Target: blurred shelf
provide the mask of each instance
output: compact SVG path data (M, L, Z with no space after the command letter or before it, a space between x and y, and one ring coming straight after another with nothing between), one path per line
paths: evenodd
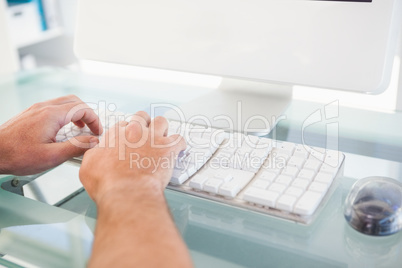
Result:
M30 40L24 40L19 42L15 44L18 49L24 48L29 46L41 43L55 38L59 37L63 35L63 31L62 28L57 28L53 29L50 29L39 33L33 38L28 39Z

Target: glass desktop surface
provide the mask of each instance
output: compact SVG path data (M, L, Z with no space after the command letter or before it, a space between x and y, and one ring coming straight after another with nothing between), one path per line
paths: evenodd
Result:
M385 113L349 108L336 104L338 115L334 117L326 117L324 104L294 100L270 136L277 139L300 143L304 140L310 146L327 146L344 152L346 157L343 176L339 177L339 185L324 208L313 223L307 226L169 190L164 191L177 227L189 248L196 267L400 267L402 260L402 232L386 237L373 237L361 234L348 226L343 216L343 203L353 183L358 179L375 175L385 176L402 180L402 113ZM25 198L19 195L0 189L0 266L13 267L27 266L46 267L84 267L89 257L96 221L96 207L84 190L57 208L52 206ZM36 102L74 93L86 102L113 104L122 112L149 111L149 104L165 102L179 104L201 95L206 89L189 86L91 76L58 69L42 69L32 72L22 73L10 80L0 80L0 124ZM307 120L311 115L321 113L321 120ZM0 176L0 183L9 180L10 176Z

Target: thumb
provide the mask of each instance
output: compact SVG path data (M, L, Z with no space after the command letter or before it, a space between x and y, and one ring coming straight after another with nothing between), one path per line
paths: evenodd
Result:
M78 136L71 138L71 139L64 142L56 143L52 144L52 148L58 152L58 154L57 159L58 157L60 162L63 162L73 157L75 157L83 155L87 150L92 148L96 146L99 142L98 138L94 136Z

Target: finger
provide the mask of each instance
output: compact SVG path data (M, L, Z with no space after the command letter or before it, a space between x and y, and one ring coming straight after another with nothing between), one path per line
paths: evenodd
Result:
M125 121L120 121L116 123L108 128L105 132L103 136L110 135L110 133L118 133L122 130L119 129L122 128L126 127L129 123Z
M139 111L132 115L130 119L130 123L138 123L143 126L147 127L149 126L151 122L151 118L150 118L149 114L143 111Z
M150 128L152 132L156 136L166 136L167 134L169 124L168 123L167 119L161 116L158 116L152 120L150 124Z
M126 127L129 123L126 121L120 121L116 123L112 126L108 128L110 129L109 130L121 127Z
M124 127L128 125L129 123L126 121L120 121L118 122L113 126L114 128L119 127Z
M78 136L80 137L75 137L69 140L64 142L48 144L48 148L46 153L54 166L62 163L73 157L81 156L89 149L95 147L99 142L99 138L92 136Z
M73 124L80 128L83 128L85 125L86 124L82 121L81 120L73 122Z
M185 140L182 136L178 134L175 134L168 137L167 136L168 142L167 146L172 146L175 154L178 155L179 153L187 148L187 144Z
M121 128L123 128L127 126L128 124L128 122L124 121L120 121L118 122L112 126L108 128L108 129L103 136L104 138L107 137L111 137L113 140L116 136L118 137L120 132L125 130L121 130Z
M80 121L84 122L95 135L100 135L104 131L99 118L96 114L88 105L82 102L77 103L72 101L71 103L67 103L60 106L61 108L58 110L60 114L65 114L64 125L70 122L75 122Z

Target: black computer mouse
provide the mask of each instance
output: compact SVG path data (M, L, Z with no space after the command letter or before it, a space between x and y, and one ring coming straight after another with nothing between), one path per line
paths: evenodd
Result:
M383 236L393 234L402 229L402 183L394 179L383 177L368 177L357 181L353 186L345 202L344 213L345 218L352 228L364 234L379 236Z

